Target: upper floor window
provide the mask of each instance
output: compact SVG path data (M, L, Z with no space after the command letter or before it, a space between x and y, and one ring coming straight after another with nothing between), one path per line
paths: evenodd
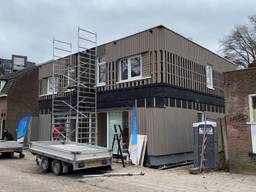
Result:
M48 77L47 93L48 94L56 94L58 90L58 78L56 77Z
M129 58L121 59L119 63L119 79L120 81L133 80L140 78L141 78L142 68L142 60L140 55L138 56L131 57Z
M213 84L213 66L208 64L206 66L206 84L207 88L212 89L214 89Z
M97 60L97 85L105 85L106 81L106 65L105 58L103 57L99 57Z
M67 81L68 85L67 84L68 88L73 87L71 86L75 86L76 82L76 74L75 65L72 65L68 66L68 83Z

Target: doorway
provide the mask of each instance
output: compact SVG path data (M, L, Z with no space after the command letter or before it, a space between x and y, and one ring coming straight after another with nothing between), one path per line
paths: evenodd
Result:
M4 138L2 138L3 134L3 130L5 129L5 122L6 120L5 119L1 119L0 122L0 140Z

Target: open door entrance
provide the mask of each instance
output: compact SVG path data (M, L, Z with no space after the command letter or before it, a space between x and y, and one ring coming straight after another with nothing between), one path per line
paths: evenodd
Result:
M114 136L114 125L120 125L123 133L123 137L121 143L121 147L128 149L129 141L129 121L128 119L129 115L128 111L123 111L121 112L109 112L108 115L108 146L106 147L111 148L112 146L112 144ZM116 142L113 149L113 154L117 154L117 151L118 147ZM118 131L118 134L120 134L120 130L116 130Z
M5 122L6 120L5 119L1 119L0 122L0 140L4 138L2 138L3 134L3 130L5 129Z

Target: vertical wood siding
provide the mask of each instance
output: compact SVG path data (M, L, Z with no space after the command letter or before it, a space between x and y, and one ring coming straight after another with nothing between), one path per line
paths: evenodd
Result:
M195 110L184 109L178 108L169 107L165 108L138 108L138 133L148 135L148 155L166 155L178 153L189 152L193 150L193 129L192 125L197 119L197 111ZM224 116L224 114L215 113L211 112L206 112L207 118L215 119L220 118Z
M106 90L124 88L128 87L154 83L164 83L214 95L223 96L223 81L222 72L233 70L236 68L232 64L222 58L202 47L194 43L170 30L162 27L158 27L125 38L100 46L100 50L105 49L105 55L109 66L109 62L115 62L114 68L108 67L108 76L115 73L114 79L108 78L108 79L105 87L98 88L98 91L102 91ZM142 54L142 64L143 62L142 73L143 77L147 77L149 76L152 78L145 80L137 80L133 82L129 82L118 84L118 64L119 59L139 54ZM206 79L205 66L208 64L213 65L213 74L214 90L208 89L206 86Z

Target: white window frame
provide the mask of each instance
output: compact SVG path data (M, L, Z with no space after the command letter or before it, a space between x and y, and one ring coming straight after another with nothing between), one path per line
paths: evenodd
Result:
M105 86L106 84L106 78L104 82L99 82L99 70L100 66L105 65L106 73L105 75L107 75L107 72L106 63L107 62L103 61L99 63L97 63L97 86Z
M0 80L0 93L2 91L6 83L6 81L2 80Z
M250 124L251 134L251 139L252 151L255 155L256 151L256 119L253 119L253 102L252 97L256 97L256 94L249 94L248 96L249 110L249 114L250 122L247 122L247 124Z
M209 64L207 64L205 70L206 68L206 85L208 89L213 89L214 91L213 78L213 66Z
M121 77L121 62L122 58L119 62L118 68L119 72L118 71L119 79L119 83L132 81L137 80L143 79L142 78L142 64L143 66L142 60L142 56L140 55L136 55L128 58L124 58L122 59L127 59L128 65L128 78L126 80L122 80ZM140 59L140 75L135 77L131 77L131 59L136 58L139 57Z
M250 115L249 119L250 117L250 122L248 123L255 124L256 124L256 119L253 119L253 108L252 103L253 105L252 97L256 97L256 94L250 94L248 95L249 107L249 115L250 113L249 117Z
M55 83L58 82L58 77L54 77L50 76L52 77L48 77L47 82L47 95L57 94L58 89L58 85ZM54 92L50 91L49 86L50 88L49 83L50 85L50 79L53 78L54 78L53 82L54 80L54 91L52 91Z

